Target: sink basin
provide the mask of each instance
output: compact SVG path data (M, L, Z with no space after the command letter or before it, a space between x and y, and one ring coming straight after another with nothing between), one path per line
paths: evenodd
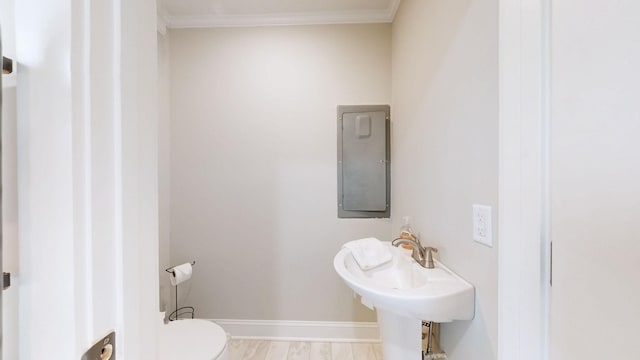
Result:
M392 246L390 242L383 242L393 254L393 260L378 267L368 270L362 270L358 265L351 254L351 250L344 248L340 250L334 259L334 267L339 276L345 281L348 286L361 296L363 305L378 310L384 310L404 317L437 322L449 322L455 320L471 320L474 316L474 287L437 260L435 269L427 269L422 267L410 257L410 252Z
M442 323L457 320L471 320L474 316L474 302L475 292L473 286L438 261L434 261L436 265L434 269L423 268L411 258L410 252L392 246L389 241L383 243L393 255L392 261L372 269L362 270L353 257L350 249L342 248L334 258L334 268L348 286L361 296L362 304L377 311L378 322L380 330L384 358L390 360L401 360L418 358L422 350L422 320Z

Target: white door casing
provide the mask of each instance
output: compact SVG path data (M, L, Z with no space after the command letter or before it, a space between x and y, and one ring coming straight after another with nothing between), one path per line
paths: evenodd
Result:
M12 286L2 292L2 337L1 341L2 359L17 359L18 329L18 289L16 284L20 279L16 276L19 272L18 262L17 219L18 208L17 200L16 127L16 90L15 83L16 73L14 68L13 74L2 74L2 128L1 132L2 157L2 271L11 274ZM13 18L13 3L6 0L0 3L0 25L2 33L2 55L15 60L15 48Z
M499 236L500 240L499 259L499 310L498 359L503 360L540 360L548 358L549 322L549 280L550 272L548 155L549 83L549 27L550 22L549 1L521 0L500 0L499 5L499 142Z

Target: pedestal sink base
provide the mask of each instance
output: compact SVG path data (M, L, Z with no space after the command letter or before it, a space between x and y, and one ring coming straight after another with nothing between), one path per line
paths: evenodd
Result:
M422 360L422 321L417 319L404 317L377 308L377 314L382 343L383 354L385 360Z

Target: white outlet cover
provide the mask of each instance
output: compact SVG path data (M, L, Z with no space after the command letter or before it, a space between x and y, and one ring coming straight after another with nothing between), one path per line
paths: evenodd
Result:
M492 239L492 209L490 206L474 204L473 207L473 240L487 246L491 247L493 246Z

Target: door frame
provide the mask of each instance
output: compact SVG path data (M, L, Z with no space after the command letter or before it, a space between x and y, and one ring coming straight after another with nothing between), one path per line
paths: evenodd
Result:
M499 240L499 271L498 360L548 360L549 339L550 265L549 154L550 60L550 0L499 0Z

